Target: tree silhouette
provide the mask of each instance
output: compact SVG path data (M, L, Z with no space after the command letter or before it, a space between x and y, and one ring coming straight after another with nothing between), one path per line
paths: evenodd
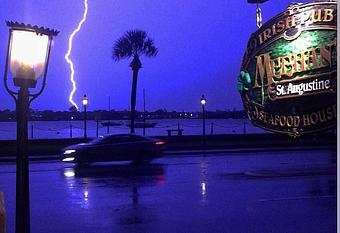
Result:
M73 105L67 109L71 112L78 112L78 109L74 106Z
M126 58L133 58L132 63L131 61L130 66L133 72L132 88L131 93L131 117L130 132L133 133L135 132L135 115L136 97L136 93L138 72L142 65L140 59L141 56L152 57L157 56L158 50L154 45L153 40L148 37L146 32L141 30L129 30L121 37L116 41L113 47L113 58L116 62Z

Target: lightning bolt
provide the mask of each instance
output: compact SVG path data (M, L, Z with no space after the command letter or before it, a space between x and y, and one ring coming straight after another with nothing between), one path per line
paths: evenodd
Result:
M71 74L70 79L73 88L69 96L69 99L70 103L78 109L79 109L78 105L73 101L73 96L76 90L76 83L74 79L74 73L75 75L74 66L72 61L69 57L71 53L72 49L72 45L74 36L81 30L82 25L85 21L87 16L88 8L88 0L84 0L84 8L85 6L83 17L79 23L77 27L71 34L68 41L68 50L65 56L65 59L70 66Z

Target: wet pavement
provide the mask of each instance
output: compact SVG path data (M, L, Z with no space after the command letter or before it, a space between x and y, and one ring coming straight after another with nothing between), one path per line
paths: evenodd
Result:
M160 158L149 164L137 165L129 163L103 163L84 168L78 168L72 165L58 162L32 162L30 166L31 226L31 233L108 233L112 232L167 233L213 232L250 233L254 232L297 233L331 233L336 232L336 170L334 162L335 151L327 150L314 151L243 153L232 154L184 155ZM14 233L15 213L15 165L2 163L0 167L0 191L5 192L5 202L7 214L7 233Z

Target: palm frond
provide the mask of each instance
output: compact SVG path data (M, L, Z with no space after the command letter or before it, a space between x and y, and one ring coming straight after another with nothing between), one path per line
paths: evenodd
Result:
M132 56L132 49L131 44L127 38L123 37L120 37L116 42L113 47L113 59L117 60L116 61L120 60L124 58L127 58Z
M154 45L154 44L153 40L148 37L146 32L141 30L130 30L125 33L122 37L117 40L113 47L113 59L117 61L125 58L129 58L137 55L138 56L144 55L148 57L155 56L157 55L158 51L158 50Z
M150 57L152 56L156 56L158 52L158 50L154 45L154 44L153 40L152 40L148 38L145 42L144 45L143 50L145 51L145 55Z

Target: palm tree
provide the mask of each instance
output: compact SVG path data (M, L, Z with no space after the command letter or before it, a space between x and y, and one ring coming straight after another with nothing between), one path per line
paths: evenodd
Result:
M148 37L146 31L136 30L126 31L126 33L116 41L113 47L113 59L116 61L127 58L133 58L132 63L131 61L130 66L133 72L133 76L131 96L131 117L130 132L134 133L135 131L134 123L135 121L136 92L138 72L142 65L140 60L140 56L153 57L157 55L158 49L154 45L153 40Z

